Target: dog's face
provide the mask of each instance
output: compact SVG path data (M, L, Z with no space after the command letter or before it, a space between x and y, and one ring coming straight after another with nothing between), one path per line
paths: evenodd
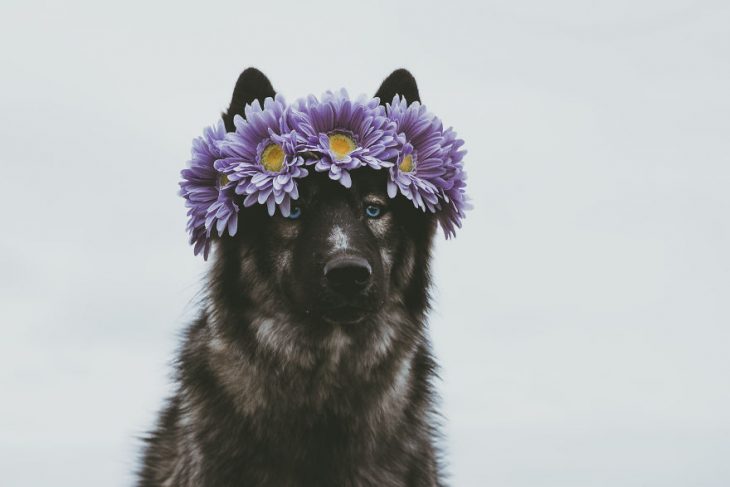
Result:
M242 209L239 214L239 235L219 240L218 275L219 287L228 309L244 311L253 307L284 318L277 320L277 337L288 337L298 344L309 339L314 343L337 328L354 337L372 341L376 335L386 333L382 311L397 302L401 309L412 310L411 321L417 322L427 305L429 247L436 227L434 215L420 210L402 196L391 198L386 194L387 169L376 170L363 168L352 171L352 186L348 188L309 167L311 175L299 181L299 198L293 202L291 217L269 216L262 204ZM242 113L244 104L275 94L269 82L259 71L247 77L245 71L236 87L230 109L223 117L230 131L233 115ZM403 79L387 79L376 95L389 101L396 93L418 100L415 83L408 73L412 86L403 87ZM393 83L401 87L396 92Z
M353 186L348 189L320 174L304 179L302 186L301 197L293 207L292 217L286 218L278 214L264 223L262 230L265 265L271 272L282 301L289 311L307 319L320 320L334 324L355 325L371 316L384 305L392 286L399 287L401 276L412 274L414 243L414 224L428 226L427 216L410 205L390 199L386 193L385 171L362 169L353 172ZM401 270L401 274L394 274L394 270Z

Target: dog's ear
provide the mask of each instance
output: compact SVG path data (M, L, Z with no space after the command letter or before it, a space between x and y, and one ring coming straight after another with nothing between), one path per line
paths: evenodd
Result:
M264 99L268 97L274 97L276 93L270 81L262 72L255 68L249 67L241 73L236 83L229 108L222 116L227 131L231 132L235 130L233 120L235 115L239 115L244 116L244 109L246 105L251 103L256 99L263 106Z
M381 104L390 103L396 94L404 97L409 104L415 101L421 102L416 82L414 76L407 70L402 68L394 71L383 81L375 96L379 98Z

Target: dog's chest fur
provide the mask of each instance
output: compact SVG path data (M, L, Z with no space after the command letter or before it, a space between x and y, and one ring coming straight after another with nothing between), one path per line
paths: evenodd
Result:
M255 347L241 347L209 313L190 328L180 360L178 391L170 401L149 444L140 485L210 486L369 486L437 485L437 472L432 443L430 376L434 367L425 343L394 332L392 319L407 320L407 315L389 307L382 312L381 356L375 357L353 349L353 340L336 327L319 348L302 352L289 349L281 330L264 330L279 337L280 343L255 342ZM261 327L277 327L272 321L258 319L243 328L262 337Z

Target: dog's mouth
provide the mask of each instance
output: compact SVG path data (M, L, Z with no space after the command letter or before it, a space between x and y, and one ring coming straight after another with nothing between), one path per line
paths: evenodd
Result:
M347 305L330 308L323 310L321 316L324 321L331 324L352 325L362 322L372 314L373 309L357 306Z

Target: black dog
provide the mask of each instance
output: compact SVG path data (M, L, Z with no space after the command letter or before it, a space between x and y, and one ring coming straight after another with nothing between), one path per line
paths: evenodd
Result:
M269 215L261 204L240 211L238 236L218 239L207 285L207 300L198 320L189 328L178 362L177 377L179 387L162 412L156 430L149 436L139 479L139 486L334 486L441 486L431 383L435 371L424 323L429 304L429 260L437 216L417 209L401 195L391 200L386 193L386 172L366 168L353 171L353 186L348 190L319 173L303 179L297 204L302 216L297 220ZM239 76L229 110L223 116L228 131L233 131L233 115L243 115L245 104L276 95L272 85L260 71L250 68ZM407 70L397 70L384 81L375 96L389 102L397 92L411 102L420 99L415 81ZM378 218L365 217L367 207L378 209Z

